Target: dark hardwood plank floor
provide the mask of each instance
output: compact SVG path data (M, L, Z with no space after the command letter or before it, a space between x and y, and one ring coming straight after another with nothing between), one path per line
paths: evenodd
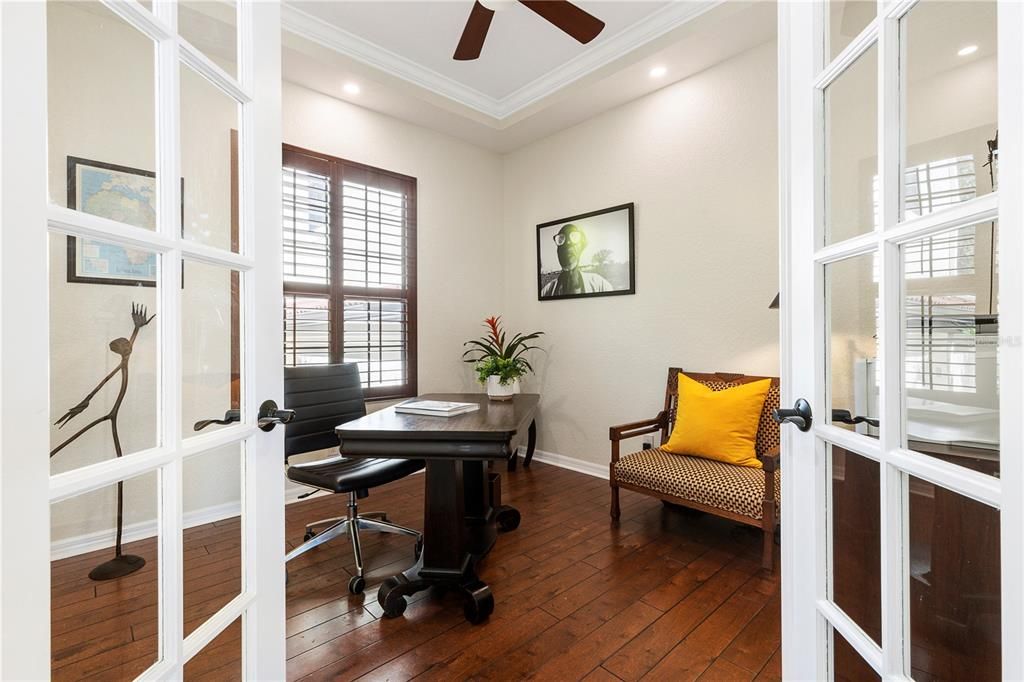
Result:
M659 501L623 490L620 525L609 525L607 481L536 462L531 469L502 474L504 501L520 508L524 518L518 530L501 536L479 571L496 596L495 612L487 623L475 627L465 622L457 595L418 593L401 619L383 619L375 598L379 581L411 564L413 545L408 539L367 533L362 536L368 586L364 596L349 596L346 585L354 568L349 542L340 538L290 563L286 625L289 680L453 680L464 679L635 680L778 680L781 675L778 579L759 570L760 533L720 519L663 505ZM84 575L110 552L100 552L53 562L53 679L130 679L154 662L156 654L156 544L150 539L125 548L150 560L142 571L114 582L92 583ZM235 518L186 531L186 628L189 632L239 592L238 523ZM236 622L185 667L187 679L226 680L240 678L241 627ZM421 527L423 477L414 476L378 489L360 503L363 511L384 510L396 524ZM304 523L345 513L343 496L321 495L286 507L288 547L301 541Z

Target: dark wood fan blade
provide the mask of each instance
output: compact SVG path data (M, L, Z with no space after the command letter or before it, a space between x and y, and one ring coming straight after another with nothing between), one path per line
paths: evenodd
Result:
M581 9L567 0L518 0L524 5L581 43L586 44L598 36L605 27L605 23Z
M454 60L476 60L480 55L494 12L475 1L474 4L457 47L454 54Z

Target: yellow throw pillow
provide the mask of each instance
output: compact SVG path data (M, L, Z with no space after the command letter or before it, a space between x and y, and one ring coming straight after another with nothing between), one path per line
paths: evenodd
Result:
M761 411L771 384L771 379L754 381L717 392L681 373L678 376L678 396L676 420L669 440L662 448L673 453L699 456L736 465L762 468L762 464L756 456L756 438Z

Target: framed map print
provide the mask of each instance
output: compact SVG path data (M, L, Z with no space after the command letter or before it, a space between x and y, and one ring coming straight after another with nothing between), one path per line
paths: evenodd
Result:
M156 230L155 173L147 171L69 156L67 160L67 204L69 208L150 230ZM155 287L157 278L157 257L155 253L125 247L107 242L71 236L67 237L67 282Z

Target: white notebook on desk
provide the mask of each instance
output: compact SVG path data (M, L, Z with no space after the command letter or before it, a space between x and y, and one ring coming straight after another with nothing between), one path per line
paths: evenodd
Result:
M395 412L400 413L431 416L439 416L448 417L479 410L479 405L475 403L429 400L411 400L395 406Z

